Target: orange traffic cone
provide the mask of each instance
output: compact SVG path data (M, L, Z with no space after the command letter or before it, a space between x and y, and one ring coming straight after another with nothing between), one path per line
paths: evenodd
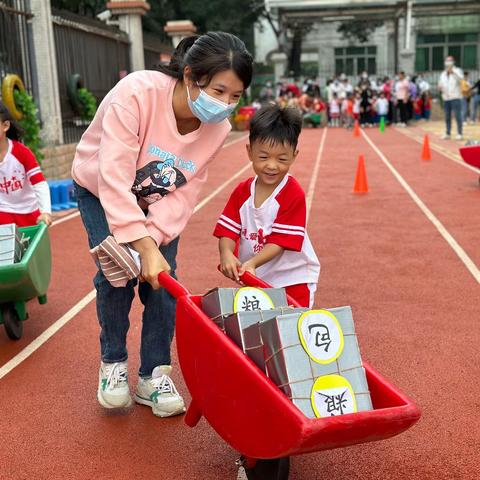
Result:
M354 125L353 136L356 137L360 137L360 129L358 120L355 120Z
M365 160L363 155L359 155L353 191L355 193L368 193L368 188L366 172L365 165Z
M423 145L421 159L427 161L431 160L431 152L429 143L429 139L428 135L425 135Z

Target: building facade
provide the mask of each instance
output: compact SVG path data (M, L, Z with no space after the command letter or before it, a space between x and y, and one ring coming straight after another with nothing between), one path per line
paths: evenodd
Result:
M292 43L292 26L303 28L300 63L301 69L299 77L316 76L325 79L343 73L354 78L364 70L375 76L392 75L396 72L402 70L409 74L426 73L434 80L442 72L445 55L454 55L458 65L478 76L480 65L480 1L460 0L409 0L269 0L267 4L276 28L284 33L277 37L268 21L262 21L255 29L256 61L275 66L275 77L292 77L294 72L288 71L288 56ZM347 39L337 30L343 22L376 21L379 26L373 30L365 43Z

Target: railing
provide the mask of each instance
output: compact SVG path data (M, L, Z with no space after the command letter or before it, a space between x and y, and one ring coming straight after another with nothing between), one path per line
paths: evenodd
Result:
M93 93L99 104L112 87L117 83L121 76L130 71L129 40L126 34L115 28L107 26L100 22L61 11L53 10L53 16L55 43L63 130L65 143L73 143L79 141L89 122L82 121L70 103L67 89L69 81L74 74L79 74L84 86Z
M32 93L32 76L30 56L31 49L30 45L31 37L29 30L28 20L33 16L30 12L28 6L28 0L0 0L0 82L6 74L12 73L19 75L22 79L27 90Z

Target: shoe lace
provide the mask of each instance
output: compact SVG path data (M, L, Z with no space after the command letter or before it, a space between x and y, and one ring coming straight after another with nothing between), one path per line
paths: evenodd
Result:
M116 362L110 370L107 377L107 385L113 388L120 384L127 383L128 380L127 375L127 370L125 366L120 364Z
M178 392L172 380L168 375L164 374L156 378L152 378L151 383L154 388L162 394L164 393L178 395Z

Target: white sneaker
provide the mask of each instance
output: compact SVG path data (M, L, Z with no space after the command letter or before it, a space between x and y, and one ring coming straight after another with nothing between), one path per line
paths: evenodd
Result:
M105 363L102 360L99 371L99 381L97 394L97 398L100 404L105 408L124 408L132 405L132 400L130 394L128 385L127 362Z
M459 134L457 134L455 138L455 140L463 140L463 135Z
M151 378L139 378L135 394L135 401L140 404L146 405L151 407L154 415L161 417L168 417L178 415L184 413L186 409L183 399L178 392L170 376L172 370L172 366L158 366L153 370Z
M444 140L448 140L452 137L448 134L443 134L445 135L442 135L441 139Z

